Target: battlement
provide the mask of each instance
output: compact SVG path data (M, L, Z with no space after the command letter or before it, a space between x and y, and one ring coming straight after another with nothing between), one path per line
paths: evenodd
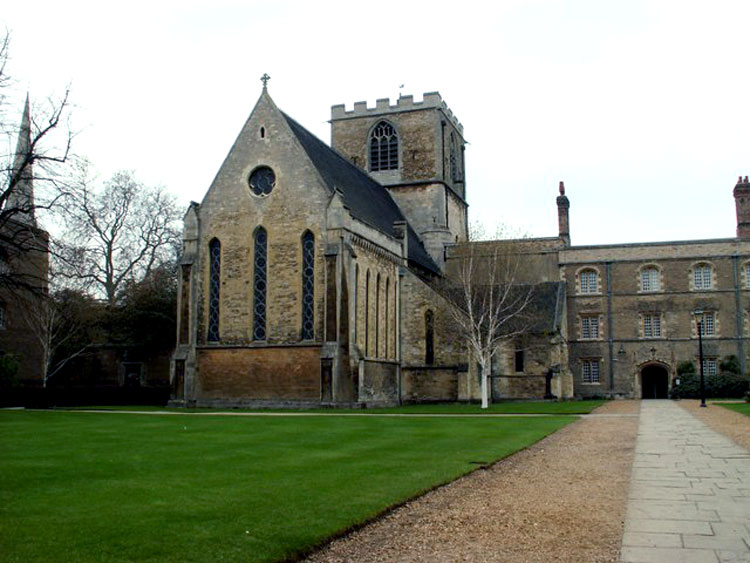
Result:
M392 114L401 112L435 108L441 109L449 120L462 135L463 127L437 91L423 94L423 100L415 103L413 95L403 95L399 97L395 105L391 105L389 98L378 99L374 108L368 108L366 101L355 102L352 111L346 111L344 103L331 106L331 121L366 116L374 116Z

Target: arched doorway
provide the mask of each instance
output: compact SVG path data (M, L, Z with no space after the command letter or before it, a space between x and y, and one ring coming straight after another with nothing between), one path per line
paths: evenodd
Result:
M641 373L641 387L643 399L664 399L668 398L669 377L667 369L660 365L651 364L642 368Z

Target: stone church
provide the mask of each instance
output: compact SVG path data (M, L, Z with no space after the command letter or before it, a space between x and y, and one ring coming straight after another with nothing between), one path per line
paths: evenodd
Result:
M275 105L264 84L262 93L201 203L192 203L185 214L179 299L177 344L172 363L173 403L206 406L249 406L380 405L427 401L469 401L480 397L479 372L451 320L441 286L468 240L463 127L437 92L425 94L421 102L403 95L393 104L381 98L373 109L360 101L348 112L343 105L332 106L330 148ZM490 376L492 399L519 398L665 395L675 376L676 364L697 356L695 309L702 310L709 373L723 355L737 355L745 369L750 320L750 186L745 178L735 189L739 231L737 239L584 247L571 246L567 195L561 182L558 200L559 236L514 241L527 268L520 282L534 286L536 322L525 338L507 342L496 352ZM492 248L510 241L473 242L471 248Z

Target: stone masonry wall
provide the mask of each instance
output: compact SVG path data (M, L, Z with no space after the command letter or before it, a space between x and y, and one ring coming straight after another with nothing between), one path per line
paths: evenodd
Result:
M692 360L697 366L698 348L695 318L692 312L698 309L714 312L715 334L704 338L704 356L718 360L729 355L745 356L744 361L748 365L747 335L737 328L737 313L743 316L750 306L750 294L748 282L743 276L746 264L750 258L750 244L725 241L710 243L699 241L694 244L668 243L661 245L626 245L617 248L603 247L596 254L594 248L570 249L561 253L568 262L562 265L561 274L568 282L568 327L570 347L570 368L574 375L576 394L580 396L606 395L641 396L640 372L644 366L656 364L664 367L672 379L678 363ZM692 271L699 264L711 265L712 289L695 290ZM600 358L600 384L585 384L582 379L582 361ZM580 276L584 269L594 269L598 274L598 291L592 295L581 295ZM657 291L641 291L640 274L644 266L657 268L660 287ZM599 318L599 334L597 338L583 339L582 317ZM644 319L646 315L659 317L661 325L661 337L648 337L644 328ZM738 275L735 285L735 268Z
M352 305L356 315L355 343L361 357L396 360L397 316L397 303L399 288L398 268L394 260L366 245L356 245L357 256L355 265L356 287L356 296ZM367 295L369 274L369 296ZM378 287L378 276L380 280Z
M262 225L268 233L267 343L271 344L299 342L301 337L302 234L309 229L315 237L315 342L322 340L324 293L324 265L325 233L323 224L328 197L306 155L288 130L288 126L270 101L261 98L252 117L245 126L200 207L200 270L198 274L197 297L201 301L198 343L205 343L208 308L208 244L214 237L221 241L221 290L220 335L222 343L247 344L252 341L253 309L254 233ZM248 187L248 177L255 168L262 165L271 167L277 176L273 192L264 197L255 196Z
M199 349L197 354L198 370L198 397L206 399L279 400L302 401L320 401L320 348L316 346L296 346L281 348L271 347L253 348Z

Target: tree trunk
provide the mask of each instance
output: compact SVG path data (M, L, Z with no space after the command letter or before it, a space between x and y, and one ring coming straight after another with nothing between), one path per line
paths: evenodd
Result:
M489 405L489 373L490 361L482 361L481 364L481 409L487 409Z

